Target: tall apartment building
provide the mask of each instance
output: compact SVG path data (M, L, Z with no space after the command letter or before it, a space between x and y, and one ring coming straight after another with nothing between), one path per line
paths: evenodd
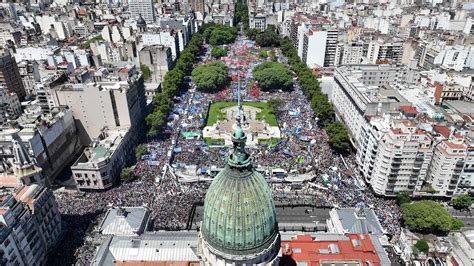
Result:
M199 12L204 15L205 11L205 7L204 0L188 0L189 4L191 10L195 12Z
M13 120L18 118L21 114L22 113L21 108L20 102L16 94L17 93L7 91L5 88L0 85L0 125L5 125L8 120Z
M301 60L306 63L308 67L313 68L317 68L324 67L325 60L326 44L328 35L326 31L310 30L303 35L303 49L302 56Z
M154 1L152 0L129 0L128 3L129 10L132 18L136 19L141 15L143 18L147 23L151 23L155 22L155 16Z
M44 187L37 185L23 186L13 195L6 197L0 205L0 229L3 234L1 235L2 241L0 247L4 255L4 259L8 260L5 265L41 265L45 264L48 252L50 252L57 243L61 235L61 217L52 191Z
M22 100L25 98L26 94L21 78L16 61L15 60L8 50L3 50L3 48L0 52L0 84L8 90L16 93L19 99Z
M305 62L310 68L321 67L333 67L336 62L336 57L338 37L338 30L328 29L320 29L315 27L307 30L305 29L304 25L299 28L301 41L298 39L298 49L300 52L298 53L304 63Z
M464 166L456 189L453 195L456 195L468 193L472 193L474 190L474 142L471 138L466 138L467 149L466 152L466 157L464 162Z
M370 62L374 64L379 63L388 63L396 65L401 64L403 56L404 47L402 42L387 42L386 40L378 39L370 42L368 48L367 56Z
M430 164L432 153L432 140L429 134L418 128L416 124L410 121L406 120L392 127L381 139L373 166L372 176L370 178L370 183L375 193L380 195L389 196L394 196L397 192L406 191L412 192L415 191L420 191L426 179L429 164Z
M472 162L472 150L466 142L464 137L458 133L453 133L452 130L439 126L435 129L442 133L440 139L435 144L432 163L431 164L429 174L429 181L435 191L435 195L451 197L455 192L461 179L461 175L464 174L464 186L466 185L466 181L471 181L466 178L472 169L472 165L468 163L467 171L463 173L468 155L470 155L469 162Z
M336 53L335 58L335 65L345 65L360 64L362 61L364 57L364 44L362 43L344 43L346 44L341 44L337 45Z
M370 183L370 179L372 175L374 169L374 165L377 154L378 153L379 143L382 138L388 131L390 127L389 122L386 118L380 117L373 117L369 119L368 123L365 123L360 133L360 142L363 143L357 151L356 157L356 161L358 166L359 173L361 173L367 183Z
M339 31L338 29L328 29L327 31L327 35L325 52L324 67L334 67L336 60L336 53L338 41Z
M137 70L135 66L131 66L120 69L119 73L122 77L116 76L115 74L103 77L102 81L81 83L75 84L69 83L58 86L54 88L54 95L56 104L60 106L68 106L72 112L75 119L81 141L84 145L88 145L101 134L104 128L111 130L116 129L131 128L133 136L137 137L140 134L136 130L141 127L146 111L146 101L144 89L144 83L142 74Z
M331 101L335 108L337 118L345 122L352 141L356 148L360 148L361 134L362 130L368 122L368 117L379 115L388 114L393 112L398 113L400 106L407 106L411 105L407 100L389 85L403 78L403 74L399 72L400 68L384 65L355 65L351 66L345 66L337 68L334 75L335 84L331 97Z

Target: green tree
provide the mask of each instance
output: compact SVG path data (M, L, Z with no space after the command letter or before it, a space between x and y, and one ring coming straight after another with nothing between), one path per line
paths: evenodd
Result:
M342 123L336 122L337 123L332 123L328 125L327 125L326 129L329 139L329 144L335 149L339 151L346 151L350 149L350 140L347 131L345 127Z
M237 29L233 27L224 26L220 25L218 26L216 25L212 30L209 37L208 43L214 46L220 45L227 44L234 42L236 38L237 34Z
M263 59L267 58L268 56L268 51L266 50L261 50L259 53L259 57Z
M227 84L228 78L228 71L226 66L222 62L218 61L216 61L206 64L199 65L197 68L192 71L192 75L193 81L196 85L197 89L204 92L214 93L219 91Z
M234 25L236 25L241 22L243 23L244 27L244 28L246 31L249 27L248 8L246 0L238 0L235 2L234 21Z
M416 259L418 259L420 252L416 246L413 246L412 249L413 253L413 257Z
M467 194L463 194L456 197L452 200L454 208L459 209L469 209L472 204L472 200L470 196Z
M404 191L397 193L397 197L396 200L398 205L400 206L405 203L410 203L412 201L408 192Z
M415 245L416 248L421 252L426 253L424 254L428 253L429 249L429 247L428 243L424 240L418 240Z
M134 179L135 178L134 171L131 167L127 167L123 168L120 174L120 178L122 182L128 182Z
M411 230L415 232L426 233L445 234L451 230L453 222L453 218L445 208L439 204L433 201L429 200L423 200L410 203L411 204L406 203L401 206L403 217L405 223Z
M276 54L274 49L272 49L271 51L270 49L269 56L271 61L276 62L277 62L277 59Z
M256 44L262 47L275 47L280 45L281 36L272 28L270 27L264 31L257 34L255 38Z
M216 58L218 58L222 57L227 56L227 49L223 48L215 47L211 50L211 55Z
M148 150L148 148L147 144L139 144L135 149L135 156L136 160L140 160L144 154L146 154Z
M258 29L248 29L245 31L245 35L251 40L255 41L257 37L260 32Z
M161 84L161 92L156 94L153 99L154 110L145 118L146 123L149 128L148 132L148 136L155 136L163 132L166 127L167 117L172 108L173 98L179 90L183 88L183 80L185 75L189 75L193 69L193 65L197 59L197 55L201 52L203 41L203 35L200 33L195 33L184 50L183 50L178 59L174 68L167 72ZM206 24L203 28L209 27Z
M258 81L260 87L263 91L284 90L291 90L293 87L293 78L291 73L285 65L280 63L268 61L257 65L253 70L253 75L256 81Z
M167 113L165 113L159 110L156 110L149 114L146 118L146 122L149 127L149 130L148 135L151 136L155 136L163 132L167 119Z
M451 229L454 230L460 230L463 226L464 228L464 222L462 220L455 218L453 218L452 223Z
M143 74L143 77L145 81L148 81L151 77L152 72L149 67L143 64L140 64L140 69Z
M314 94L311 100L311 105L315 114L319 119L320 122L325 125L329 125L334 119L335 112L332 106L329 102L326 95L325 95L321 93L314 93Z

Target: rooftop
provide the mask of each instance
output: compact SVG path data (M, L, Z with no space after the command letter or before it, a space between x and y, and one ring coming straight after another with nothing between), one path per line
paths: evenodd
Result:
M310 266L315 265L330 265L337 262L337 265L364 265L390 265L390 262L382 247L378 241L378 238L373 238L369 235L357 234L349 234L343 238L327 239L319 239L309 235L298 235L291 240L283 240L281 245L283 257L281 261L286 265L306 265Z
M384 235L383 229L375 213L372 209L366 208L359 209L357 208L342 208L340 209L336 209L334 210L337 215L337 219L340 221L343 228L346 232L351 233L371 234L378 235Z
M146 233L139 236L110 236L103 242L91 264L92 265L113 265L114 263L124 265L133 264L137 262L146 263L154 262L153 265L158 262L177 263L181 264L167 264L170 265L188 265L192 262L200 262L199 258L196 253L197 249L198 232L175 231L177 232L162 232Z
M128 132L128 129L121 129L117 130L107 130L104 134L104 138L98 140L85 149L83 154L76 162L73 166L75 168L81 168L81 166L88 166L96 164L104 161L110 157L121 144L124 137Z
M137 235L141 234L145 231L150 219L150 214L149 210L145 207L120 207L116 208L112 208L108 210L106 216L102 222L100 226L100 230L102 234L107 235Z

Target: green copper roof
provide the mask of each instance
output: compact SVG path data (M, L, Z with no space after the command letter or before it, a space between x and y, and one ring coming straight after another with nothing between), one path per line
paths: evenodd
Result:
M216 176L206 194L204 206L204 214L201 232L204 238L212 248L230 256L249 256L261 253L271 246L278 234L278 229L272 193L264 177L253 169L250 156L245 149L246 136L241 127L238 116L236 129L232 137L234 148L233 153L229 156L226 167Z

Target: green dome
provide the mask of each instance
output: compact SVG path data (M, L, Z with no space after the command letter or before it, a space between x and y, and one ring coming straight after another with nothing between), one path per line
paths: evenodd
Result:
M207 192L204 204L204 216L201 230L203 237L212 249L216 250L225 256L233 257L237 256L248 257L262 253L274 245L276 239L279 235L274 204L271 190L263 176L252 168L250 155L245 151L245 143L246 137L239 125L233 136L234 150L233 154L229 156L227 165L214 179Z
M232 255L248 255L257 254L268 248L273 242L278 233L278 229L274 205L271 190L262 175L249 168L240 170L227 165L215 178L208 190L205 199L202 232L205 240L215 249L225 254Z

